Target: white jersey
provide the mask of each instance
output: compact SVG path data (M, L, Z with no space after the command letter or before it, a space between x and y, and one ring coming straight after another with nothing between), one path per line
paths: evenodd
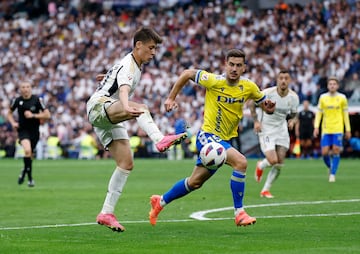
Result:
M87 106L89 110L93 107L97 100L96 99L104 96L109 97L114 100L119 100L119 89L122 85L126 85L130 86L129 96L132 95L137 85L139 84L141 76L141 70L137 64L132 54L133 53L129 53L118 63L115 64L107 73L104 79L100 83L97 89L89 100Z
M273 134L283 136L288 136L288 126L286 118L288 114L292 113L296 113L299 105L299 98L297 94L293 90L289 89L289 91L287 95L283 97L280 96L277 91L277 87L272 87L263 90L269 100L276 102L276 106L274 114L267 114L265 111L260 114L261 129L261 133L264 134L269 135Z
M139 84L141 76L141 70L137 64L131 52L129 53L118 63L113 66L112 67L100 83L97 89L87 102L87 113L89 121L94 127L95 132L99 138L100 142L106 147L114 140L123 139L129 139L127 130L122 122L115 124L111 122L107 114L106 109L112 103L119 99L119 88L124 85L128 85L130 87L129 96L132 95L137 85Z

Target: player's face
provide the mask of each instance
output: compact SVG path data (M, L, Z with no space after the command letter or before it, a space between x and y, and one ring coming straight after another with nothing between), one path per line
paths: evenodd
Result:
M244 62L244 58L238 57L229 57L229 58L226 63L226 76L227 78L230 82L231 83L237 82L242 74L245 72L246 66Z
M289 73L280 73L278 76L277 81L277 85L280 90L285 91L288 89L288 85L289 85L291 81L291 77L290 77Z
M153 59L156 53L157 45L154 41L150 41L145 43L143 42L138 42L137 44L139 52L139 55L141 59L141 63L139 64L147 63Z
M32 93L32 89L30 84L26 82L25 82L20 85L20 90L21 96L25 98L26 99L30 98Z
M308 110L309 108L309 101L305 100L303 102L303 106L304 110Z
M327 85L329 92L333 93L337 91L339 87L338 83L334 80L330 80L329 82L328 80L328 85Z

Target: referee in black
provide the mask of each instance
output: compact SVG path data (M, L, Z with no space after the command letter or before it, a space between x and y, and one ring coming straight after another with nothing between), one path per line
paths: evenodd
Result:
M39 132L40 121L48 120L51 116L50 111L45 106L41 98L32 94L32 86L30 82L22 82L20 85L20 96L12 100L10 106L7 117L13 128L13 129L17 130L19 142L24 150L24 159L23 157L24 166L18 179L18 184L23 184L26 174L28 177L28 187L34 187L35 183L32 177L32 161L34 153L34 150L39 140L40 133ZM14 118L13 114L16 109L18 114L18 123Z

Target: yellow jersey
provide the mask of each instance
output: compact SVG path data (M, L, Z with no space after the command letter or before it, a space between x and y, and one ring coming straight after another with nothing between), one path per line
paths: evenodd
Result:
M348 103L345 95L337 92L336 94L332 95L329 93L325 93L320 96L318 104L318 112L316 113L315 122L314 124L315 128L319 128L321 119L322 119L321 129L323 134L331 134L344 133L344 125L347 132L351 130L348 111Z
M218 136L224 140L229 140L233 137L236 137L239 123L243 115L243 108L244 104L247 100L251 99L258 103L262 102L265 98L265 95L254 82L246 78L241 77L239 81L236 85L229 85L226 79L225 75L218 75L201 70L196 72L195 82L198 84L206 88L204 107L204 121L201 129L206 132L212 133Z

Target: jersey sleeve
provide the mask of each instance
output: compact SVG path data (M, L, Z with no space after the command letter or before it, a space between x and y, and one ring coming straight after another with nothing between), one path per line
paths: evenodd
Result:
M118 87L120 88L120 86L125 85L127 85L131 87L133 83L132 81L134 80L134 71L130 71L128 67L129 66L124 65L117 73L116 78Z
M42 111L44 111L46 108L43 98L39 97L38 96L38 101L39 109Z
M250 99L253 99L257 105L258 105L263 102L266 98L266 91L260 91L259 87L254 83L251 84L253 84L252 87L252 98Z
M218 76L218 77L222 77L221 75L217 75L207 72L203 70L198 70L195 76L195 80L194 81L198 84L204 87L209 88L213 86L217 83L219 79L215 78Z
M10 103L10 107L11 111L15 111L18 106L18 100L19 99L15 98L13 99L12 99Z

